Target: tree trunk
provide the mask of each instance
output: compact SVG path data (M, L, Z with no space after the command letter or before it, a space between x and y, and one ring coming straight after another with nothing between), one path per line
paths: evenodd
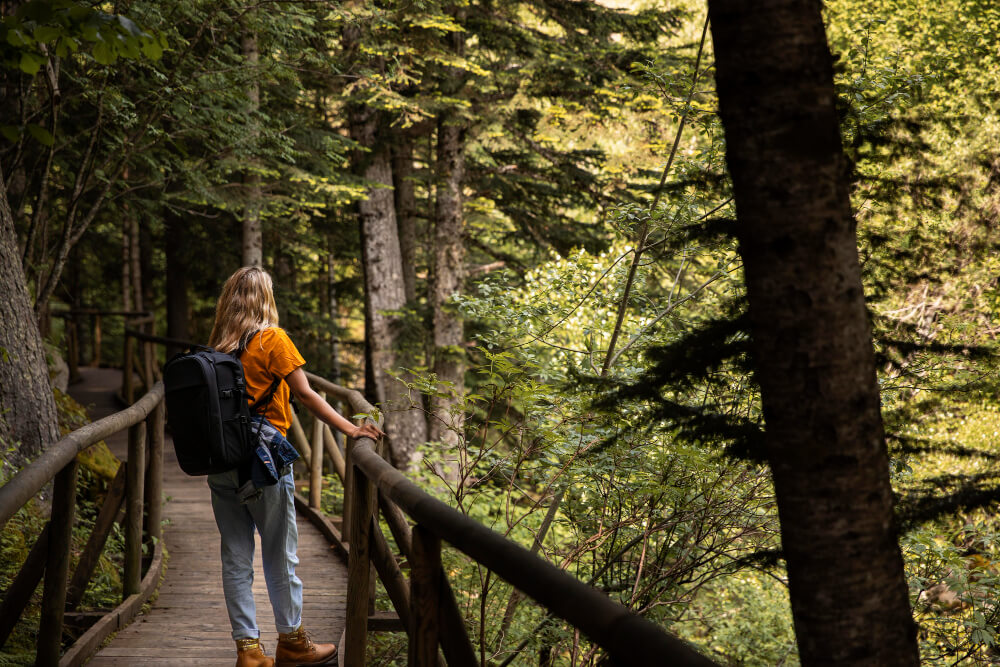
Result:
M406 387L389 373L399 371L400 318L389 313L405 308L406 303L402 266L392 189L392 180L389 148L377 141L379 121L377 112L363 107L353 107L349 113L352 138L371 152L354 157L364 180L374 185L359 205L361 223L366 301L366 340L369 348L368 361L376 399L386 414L386 431L388 435L394 464L402 469L415 463L416 447L426 440L426 424L422 411L413 407Z
M403 277L405 298L408 306L416 303L416 225L417 210L415 193L413 160L414 142L408 131L404 130L395 134L392 150L392 170L394 189L394 198Z
M167 274L168 278L165 282L166 287L167 337L185 340L190 340L190 333L189 329L190 319L188 268L185 249L186 224L183 218L174 214L167 214L165 234L165 253ZM182 350L177 346L168 346L166 355L168 359Z
M4 295L0 300L0 436L6 445L0 452L3 459L18 467L58 439L56 407L50 385L42 340L37 325L21 262L13 218L7 198L3 175L0 168L0 294ZM7 447L19 442L12 455L7 454Z
M139 220L133 215L128 218L129 250L130 271L132 300L133 306L137 311L143 310L144 306L142 282L141 248Z
M259 175L249 171L244 176L248 201L244 208L242 231L242 265L262 267L262 231L260 211L262 195ZM260 92L256 69L259 62L259 54L256 34L251 30L245 30L241 40L242 52L246 65L254 70L251 74L251 81L246 91L251 114L257 114L260 104ZM259 135L259 130L256 126L257 120L254 116L248 130L254 141Z
M329 312L330 341L329 346L331 377L331 381L339 384L341 380L341 371L339 341L340 332L339 321L339 308L336 287L336 260L333 251L334 242L331 234L328 238L328 247L326 272L327 296L327 308ZM339 431L334 434L339 436Z
M441 386L444 395L432 397L432 418L430 422L430 439L445 444L445 451L453 451L459 441L463 423L460 406L464 392L465 357L462 321L451 300L454 295L461 292L464 278L464 245L462 185L465 167L465 122L455 114L445 112L439 117L437 153L435 168L436 185L434 275L431 297L433 316L434 371Z
M131 287L132 282L131 275L132 268L131 257L131 225L128 214L128 207L127 204L123 206L124 217L122 223L122 251L121 274L122 304L123 310L128 311L133 310L133 302L132 298L134 293Z
M717 61L717 86L738 215L737 231L746 276L757 376L761 386L767 437L767 454L773 474L797 637L802 665L852 664L918 665L918 652L892 509L892 498L870 330L865 307L845 165L839 138L832 65L821 16L821 3L810 0L786 0L759 5L734 0L708 0Z

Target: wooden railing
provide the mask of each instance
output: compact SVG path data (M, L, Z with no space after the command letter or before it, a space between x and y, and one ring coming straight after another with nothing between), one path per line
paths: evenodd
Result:
M50 518L0 605L0 647L4 644L18 620L43 574L44 578L40 624L37 637L36 666L79 665L108 634L127 624L149 596L162 571L161 521L162 515L162 471L164 432L163 384L157 382L142 398L128 408L73 431L46 450L0 488L0 528L47 485L53 481ZM78 453L128 428L128 457L111 484L88 541L71 579L69 575L71 540L75 516ZM122 604L78 638L64 656L60 655L65 615L78 607L124 501L125 507L124 529L125 539ZM151 546L152 558L145 577L141 574L143 543Z
M350 667L364 666L373 587L371 569L375 570L409 636L408 665L420 667L439 666L439 648L447 664L454 667L481 664L469 639L454 595L441 566L442 540L482 565L579 630L604 649L615 665L715 665L682 641L526 549L427 494L385 460L371 439L348 440L344 467L334 466L344 485L344 533L348 538L347 639L341 647L344 663ZM343 388L313 374L307 374L313 386L349 406L351 414L377 414L359 392ZM410 564L410 582L403 576L377 519L380 511L399 549ZM317 479L318 439L312 443L312 479ZM411 529L407 516L416 523Z
M374 573L380 578L409 640L408 665L421 667L440 666L439 649L446 663L454 667L485 664L485 656L476 657L457 603L440 561L443 540L538 602L550 614L563 619L605 650L615 665L653 665L706 666L716 664L680 640L519 545L427 494L386 461L372 439L347 440L343 453L329 428L314 420L311 443L296 417L288 435L301 452L309 478L309 500L297 497L297 503L341 546L349 564L345 640L341 644L342 665L364 667L369 623L374 617ZM159 422L151 430L159 433L159 447L162 454L162 385L158 384L132 408L73 433L54 448L67 454L46 454L31 466L40 466L29 481L19 481L20 491L8 491L9 484L0 490L0 525L72 459L66 440L88 429L100 430L101 436L77 436L75 452L111 433L138 424L149 413ZM339 530L319 514L324 453L343 486L343 520ZM347 405L350 414L378 414L375 408L359 393L307 372L311 384L330 400ZM190 342L163 338L127 328L126 341L134 337L144 344L143 358L153 359L152 344L191 346ZM409 581L402 573L377 519L380 512L399 550L410 564ZM120 426L98 426L118 417ZM130 462L133 449L130 430ZM155 369L144 376L152 379Z
M147 391L155 382L158 369L151 344L141 347L141 354L137 354L135 334L139 333L149 335L153 334L155 321L152 313L145 311L106 310L90 308L75 308L67 310L53 311L53 316L64 318L67 361L71 383L80 380L81 345L80 343L83 320L88 319L93 323L91 338L92 351L90 361L91 366L100 366L102 362L103 338L103 320L110 317L123 317L125 324L125 334L123 341L122 361L126 371L123 377L122 398L127 404L131 404L134 398L129 387L134 372L139 371L144 386Z

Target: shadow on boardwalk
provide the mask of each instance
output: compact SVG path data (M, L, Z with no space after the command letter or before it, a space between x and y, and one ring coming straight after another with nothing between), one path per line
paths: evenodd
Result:
M164 465L164 491L166 495L164 541L169 557L165 575L152 608L123 630L87 664L96 666L157 664L221 666L235 664L235 648L222 592L219 537L211 507L209 490L204 477L188 477L178 467L168 435ZM335 555L322 535L305 518L298 519L300 564L296 570L304 585L303 623L318 642L339 642L344 627L347 569ZM70 394L87 407L91 418L96 419L121 409L112 396L121 383L121 372L107 369L80 369L85 381L70 388ZM254 590L262 642L272 656L277 637L259 558L255 562ZM119 458L124 458L127 447L123 433L107 443Z

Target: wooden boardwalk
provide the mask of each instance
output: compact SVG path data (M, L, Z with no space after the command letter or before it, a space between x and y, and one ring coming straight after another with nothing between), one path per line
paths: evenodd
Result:
M96 666L161 664L218 666L234 664L236 653L222 591L219 536L210 504L210 493L204 477L188 477L178 467L169 438L165 447L164 490L168 498L163 515L170 521L164 530L164 543L169 554L165 575L152 608L120 633L87 664ZM344 628L347 570L320 533L305 518L298 519L300 563L296 571L304 585L303 625L317 641L339 643ZM70 393L91 410L90 416L95 419L120 409L113 401L112 394L120 383L121 372L102 369L81 369L85 381L70 388ZM272 656L277 638L259 557L255 558L254 590L262 642ZM123 433L108 444L117 456L124 459L126 448Z

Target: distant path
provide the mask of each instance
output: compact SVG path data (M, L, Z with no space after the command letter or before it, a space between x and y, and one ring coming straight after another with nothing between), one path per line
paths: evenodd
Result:
M236 653L222 591L219 538L210 503L210 494L204 477L188 477L177 465L169 435L165 446L164 489L168 499L163 512L169 522L164 531L164 542L170 557L157 599L149 613L141 615L88 663L96 667L134 665L179 665L230 666L235 663ZM304 583L303 623L318 642L338 642L344 629L347 574L346 568L334 554L325 539L307 520L299 517L299 563L297 573ZM121 384L121 372L109 369L80 368L85 381L70 387L70 394L87 407L91 418L96 419L121 409L113 395ZM254 590L261 638L269 654L273 655L277 635L258 556L255 560ZM120 434L107 443L114 453L123 459L127 450L127 437ZM258 535L257 554L261 550Z

